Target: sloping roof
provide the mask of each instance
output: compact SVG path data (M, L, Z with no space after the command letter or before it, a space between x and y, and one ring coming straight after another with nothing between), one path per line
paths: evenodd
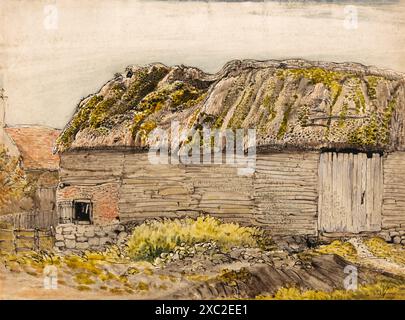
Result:
M145 148L149 146L148 133L156 127L168 129L172 120L178 121L181 129L192 128L199 130L204 126L220 129L255 128L258 149L274 148L279 149L293 148L318 150L324 148L371 150L392 150L405 149L405 74L354 63L334 63L299 60L275 61L236 60L228 63L216 74L207 74L196 68L184 66L169 67L161 64L153 64L142 67L136 66L128 67L122 74L118 74L100 89L98 93L91 95L80 102L72 119L67 125L58 139L57 144L59 152L78 149L131 148Z
M25 127L11 127L5 128L6 132L14 142L21 154L23 162L24 169L31 170L36 170L40 169L47 170L57 170L59 167L59 156L52 153L57 138L60 133L60 130L45 127L35 126L27 126Z

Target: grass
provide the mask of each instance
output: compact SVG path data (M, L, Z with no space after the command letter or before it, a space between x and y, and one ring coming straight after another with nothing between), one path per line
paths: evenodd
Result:
M144 260L151 261L162 253L171 251L177 246L181 244L192 245L199 243L211 241L215 241L221 249L227 250L232 247L245 245L252 246L259 246L262 233L259 229L250 227L243 227L235 223L224 223L217 219L209 216L201 216L195 220L190 218L158 221L154 220L148 221L134 229L133 233L128 243L128 255L135 260Z
M365 244L370 252L376 256L380 258L384 258L392 261L399 264L405 265L405 250L404 246L391 244L386 243L383 239L375 237L376 238L371 238L364 241Z
M353 245L351 243L347 242L343 242L339 240L336 240L331 243L327 245L324 245L320 246L314 250L314 253L325 254L335 254L340 256L350 261L356 261L357 259L357 251Z
M359 286L357 290L337 290L330 292L310 290L304 291L297 288L281 288L273 295L266 296L264 295L256 297L257 299L272 300L383 300L391 300L396 299L401 300L405 300L405 282L400 280L384 279L379 279L376 283L367 285Z

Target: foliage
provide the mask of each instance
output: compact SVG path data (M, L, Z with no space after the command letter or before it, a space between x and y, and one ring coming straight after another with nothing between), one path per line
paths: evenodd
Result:
M315 250L316 253L327 254L335 254L347 259L351 261L353 261L357 259L357 251L353 245L351 243L347 242L343 242L339 240L336 240L331 243L327 245L323 245L319 247Z
M383 239L375 237L365 240L364 242L367 247L371 253L380 258L384 258L400 264L405 265L405 251L404 247L400 245L390 244L386 243Z
M244 227L240 226L236 223L223 223L219 220L209 216L200 216L195 220L190 218L169 220L171 219L166 219L162 221L150 220L136 227L133 232L132 236L128 242L128 254L134 259L139 260L144 259L150 261L157 257L163 252L170 252L178 245L183 244L192 245L198 243L210 241L215 241L220 248L226 250L234 246L248 245L249 246L258 246L262 233L258 228Z
M23 197L28 188L28 185L25 176L24 172L21 168L19 159L16 157L12 157L7 154L7 150L2 146L0 144L0 210L14 201L17 201Z
M330 292L319 291L311 290L303 291L294 287L290 288L280 288L273 296L258 296L257 299L276 300L353 300L368 299L372 300L379 299L385 299L389 300L394 299L398 299L402 300L405 299L405 284L402 280L381 279L375 283L361 286L356 290L337 290Z

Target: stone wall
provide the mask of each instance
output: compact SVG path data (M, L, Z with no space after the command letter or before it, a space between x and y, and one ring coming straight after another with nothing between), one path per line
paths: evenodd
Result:
M73 251L76 250L85 250L89 249L94 250L103 250L106 246L114 244L120 245L126 242L128 235L127 228L121 224L113 224L101 226L102 225L78 225L71 223L66 224L61 224L56 227L55 244L55 248L60 251L69 250Z

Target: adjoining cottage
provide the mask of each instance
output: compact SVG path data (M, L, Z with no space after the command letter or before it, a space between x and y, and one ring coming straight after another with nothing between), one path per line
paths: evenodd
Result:
M118 74L97 93L81 101L72 119L58 138L57 147L61 157L59 187L57 191L58 212L61 224L71 223L103 226L116 221L142 221L149 218L186 216L205 213L234 221L265 227L275 234L311 235L380 232L395 235L405 233L405 130L404 124L405 106L405 76L401 74L352 63L325 63L300 60L274 61L245 61L230 61L219 73L209 75L196 68L182 66L168 67L161 64L154 64L143 67L128 67L123 74ZM224 163L198 164L153 164L148 160L149 133L156 128L169 129L173 121L178 121L181 128L192 128L199 132L204 126L220 129L256 129L256 158L255 173L248 175L240 175L236 166Z
M55 194L58 183L59 160L59 155L53 153L53 149L57 138L61 131L53 128L38 126L8 126L5 121L5 115L7 98L3 88L0 92L0 145L5 146L8 154L19 158L21 167L24 171L27 180L32 187L32 196L25 200L29 202L21 200L21 210L27 212L32 212L41 213L40 215L43 219L52 218L56 212L56 203ZM47 225L47 221L40 221L42 226ZM12 212L16 214L21 212Z

